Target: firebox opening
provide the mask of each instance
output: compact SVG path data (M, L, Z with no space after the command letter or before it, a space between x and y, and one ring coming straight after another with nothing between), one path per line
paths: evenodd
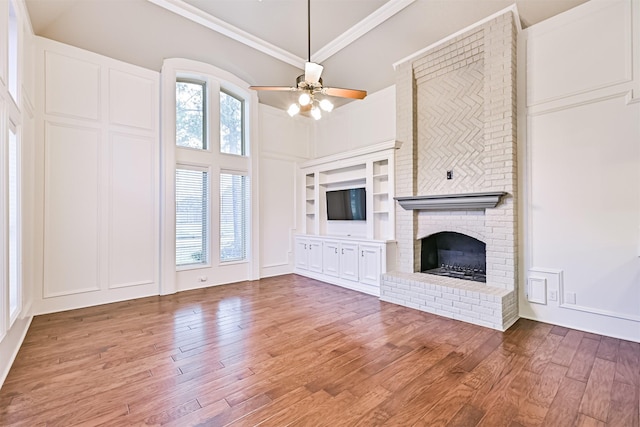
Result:
M470 236L454 232L439 232L422 239L421 260L421 269L423 273L445 276L486 283L486 244Z

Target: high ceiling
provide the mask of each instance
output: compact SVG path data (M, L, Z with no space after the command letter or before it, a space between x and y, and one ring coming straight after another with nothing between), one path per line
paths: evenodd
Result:
M41 36L160 72L163 58L180 57L204 61L226 70L254 85L294 85L307 57L307 1L301 0L26 0L34 32ZM327 86L362 89L372 93L396 83L392 64L476 22L513 4L513 0L311 0L311 59L324 65L323 80ZM583 3L588 0L516 0L516 4L523 28L529 26ZM259 92L261 102L283 109L292 101L294 94Z

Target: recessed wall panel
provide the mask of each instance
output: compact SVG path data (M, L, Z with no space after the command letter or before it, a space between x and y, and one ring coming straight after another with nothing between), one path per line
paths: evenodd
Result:
M640 258L638 254L638 230L640 206L640 129L638 125L638 105L627 106L624 95L530 118L531 210L530 216L531 254L531 266L564 270L564 291L577 293L578 305L629 316L640 316L638 281L640 274Z
M601 2L602 10L598 13L585 14L570 22L552 21L535 29L527 41L527 105L533 105L597 89L628 81L632 78L631 35L630 2L626 1Z
M154 101L158 90L158 85L155 81L135 75L112 69L109 72L109 117L110 123L120 125L150 130L154 127L154 115L158 113L155 109L156 105Z
M45 113L80 119L98 120L100 116L100 67L99 65L51 52L45 51Z
M263 227L261 240L262 248L262 267L268 267L286 265L289 261L289 254L291 250L291 226L294 222L294 214L295 210L294 199L290 196L295 193L295 163L287 160L263 158L261 166L261 178L265 181L270 183L261 189L262 202L261 207L261 216L269 219L269 226Z
M45 133L45 211L44 298L92 291L100 289L98 256L99 234L99 170L98 155L100 140L100 131L93 129L72 127L53 123L47 123Z
M120 134L112 134L110 148L110 181L111 185L110 200L109 245L109 288L137 285L154 282L154 260L157 256L155 241L157 233L156 224L156 181L154 163L154 147L152 138L137 137Z

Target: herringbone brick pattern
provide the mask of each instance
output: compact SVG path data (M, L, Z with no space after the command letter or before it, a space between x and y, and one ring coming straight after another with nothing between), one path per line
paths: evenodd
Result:
M464 67L427 81L418 87L418 136L417 151L419 168L417 172L418 194L442 194L484 191L483 153L484 147L484 64L481 60ZM456 179L449 180L445 179L447 170L453 170Z

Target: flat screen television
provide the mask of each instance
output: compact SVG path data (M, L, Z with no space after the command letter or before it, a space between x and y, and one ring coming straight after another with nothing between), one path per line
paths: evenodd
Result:
M327 210L327 220L366 220L366 195L365 188L355 188L353 189L339 190L326 192Z

